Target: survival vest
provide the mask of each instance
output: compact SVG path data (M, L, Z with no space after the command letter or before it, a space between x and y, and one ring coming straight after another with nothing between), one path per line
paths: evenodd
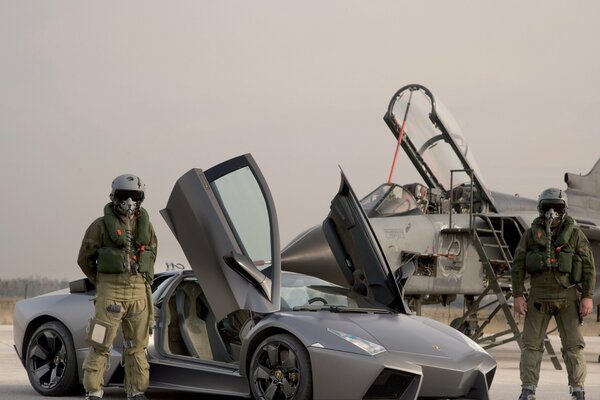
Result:
M127 260L126 243L127 238L125 222L116 216L113 210L111 202L104 207L103 225L105 232L102 241L102 245L98 250L97 268L99 273L122 273L126 271ZM134 229L134 237L131 245L130 264L132 269L144 275L146 279L151 280L154 274L154 263L155 257L154 252L146 250L150 247L151 234L149 218L147 211L140 207Z
M568 215L563 218L562 224L558 227L556 238L551 244L550 253L550 261L552 266L556 268L559 272L570 273L572 282L580 282L582 275L582 261L580 256L575 253L575 249L577 237L575 223L573 219ZM531 229L531 235L528 248L526 253L525 262L526 271L531 274L543 271L548 269L547 259L548 257L548 239L546 231L545 222L544 218L538 217L533 223Z

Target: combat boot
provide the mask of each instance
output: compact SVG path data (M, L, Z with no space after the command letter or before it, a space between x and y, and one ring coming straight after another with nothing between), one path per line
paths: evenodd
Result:
M86 393L85 398L85 400L101 400L102 398L103 392L101 391L97 392L92 392Z
M584 390L580 387L574 387L573 389L572 387L570 391L571 395L571 400L585 400L585 394Z
M128 395L127 400L148 400L146 396L142 393L138 393L138 394L131 396Z
M535 393L532 389L528 388L522 388L522 391L518 399L519 400L536 400Z

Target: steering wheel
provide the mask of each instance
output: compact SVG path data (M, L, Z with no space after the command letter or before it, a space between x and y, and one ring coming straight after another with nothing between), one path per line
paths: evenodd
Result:
M325 305L329 304L328 303L324 298L320 297L314 297L310 299L309 298L308 303L311 304L318 301L322 302Z

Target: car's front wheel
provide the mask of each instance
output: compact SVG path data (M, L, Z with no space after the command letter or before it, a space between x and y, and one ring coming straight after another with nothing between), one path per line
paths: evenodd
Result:
M56 321L52 321L43 324L32 334L28 343L26 353L26 368L30 382L35 390L44 396L59 396L73 393L78 386L77 363L73 341L70 333L62 323Z
M312 400L312 376L309 356L305 347L297 338L287 334L278 334L267 338L260 343L252 355L249 373L249 382L253 398L261 400Z

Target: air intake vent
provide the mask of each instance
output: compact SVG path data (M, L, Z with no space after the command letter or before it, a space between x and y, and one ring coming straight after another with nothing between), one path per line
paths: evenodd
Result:
M365 400L384 399L399 399L409 386L416 376L412 374L402 372L388 369L384 369L380 375L375 380L367 393L364 397Z

